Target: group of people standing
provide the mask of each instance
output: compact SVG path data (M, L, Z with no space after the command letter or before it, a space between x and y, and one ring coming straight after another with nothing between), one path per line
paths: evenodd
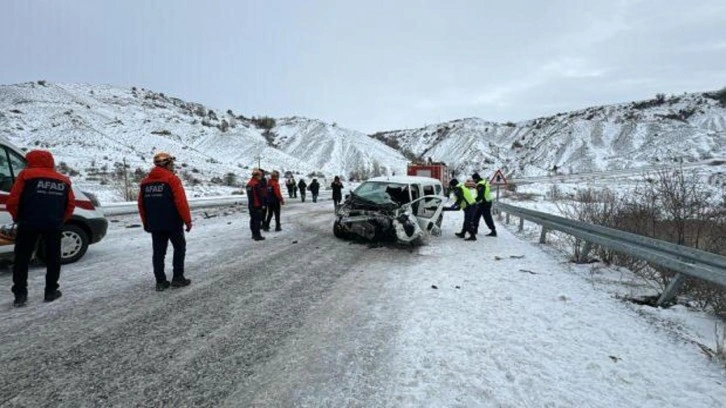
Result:
M260 241L265 239L261 232L270 230L270 224L274 215L275 223L275 231L281 231L280 214L281 207L285 203L281 192L280 183L280 173L276 170L271 172L269 181L265 176L265 170L255 168L252 172L252 176L246 186L246 192L248 199L248 208L250 215L250 228L253 240ZM296 183L293 177L288 177L285 183L288 191L288 198L296 198L299 191L301 200L305 203L306 191L310 191L313 202L317 202L321 184L314 178L309 185L302 179ZM338 175L331 185L333 192L332 197L336 210L342 199L342 191L343 185Z
M304 179L300 179L300 181L296 183L294 177L290 177L286 180L285 184L287 188L289 198L298 198L298 190L300 193L301 202L305 202L306 196L306 191L309 190L312 196L312 201L316 203L319 193L320 185L317 180L318 179L313 178L309 186Z
M455 195L456 200L450 209L460 209L464 211L464 219L461 231L455 234L455 235L468 241L476 241L479 227L480 219L484 218L486 224L491 232L486 236L497 237L496 227L492 218L491 211L493 200L490 183L487 179L483 179L478 173L473 173L472 178L476 185L476 195L463 183L459 182L456 178L452 178L449 183L449 188ZM465 237L468 231L470 237Z

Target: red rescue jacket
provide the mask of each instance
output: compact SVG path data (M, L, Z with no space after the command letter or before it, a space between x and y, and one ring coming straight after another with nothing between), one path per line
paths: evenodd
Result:
M17 176L7 201L6 206L14 221L37 229L52 228L58 228L72 216L75 206L75 199L72 189L70 179L54 170L54 158L50 152L38 150L34 150L27 153L26 157L28 164Z
M272 194L268 194L268 200L275 200L280 203L284 205L284 200L280 188L279 179L271 178L268 182L268 188L271 193Z
M172 231L182 227L182 224L191 224L191 215L186 196L181 180L171 171L162 167L157 166L152 169L147 177L142 180L138 198L138 208L145 230L152 232L157 231Z

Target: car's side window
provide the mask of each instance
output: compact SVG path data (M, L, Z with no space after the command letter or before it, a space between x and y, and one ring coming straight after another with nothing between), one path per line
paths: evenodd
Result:
M9 192L18 173L26 166L26 162L24 158L6 147L0 147L0 191Z
M438 200L431 198L424 198L423 201L423 205L419 206L419 210L418 215L427 218L431 218L434 214L438 206ZM424 185L423 188L423 196L431 195L435 195L434 187L431 185Z

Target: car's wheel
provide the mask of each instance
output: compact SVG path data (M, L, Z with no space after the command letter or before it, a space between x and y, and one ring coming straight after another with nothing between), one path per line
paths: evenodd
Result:
M89 239L87 234L83 229L76 225L71 224L67 224L62 227L61 234L61 264L66 264L75 262L81 258L87 251L89 244ZM37 254L41 261L45 261L45 244L40 242Z
M344 231L342 226L340 220L336 220L333 226L333 230L334 236L340 239L347 239L347 233Z

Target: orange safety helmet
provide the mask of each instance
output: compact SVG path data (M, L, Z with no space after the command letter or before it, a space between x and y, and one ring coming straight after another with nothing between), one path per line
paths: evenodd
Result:
M165 152L159 152L154 155L153 160L155 165L160 166L165 166L169 164L170 163L175 161L175 157L174 157L169 154Z

